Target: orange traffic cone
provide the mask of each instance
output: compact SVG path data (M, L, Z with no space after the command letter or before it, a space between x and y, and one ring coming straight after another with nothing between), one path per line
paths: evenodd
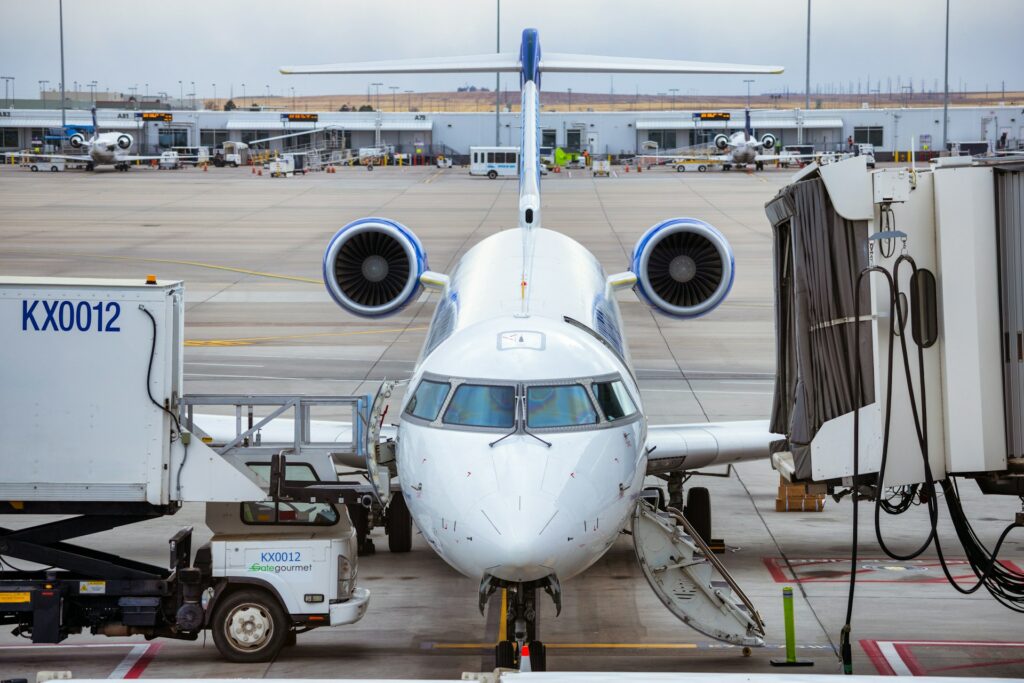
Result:
M258 177L259 176L262 176L262 168L260 168L257 172Z
M251 166L251 173L254 174L256 173L256 168L255 166Z
M521 650L520 665L519 672L531 672L532 670L529 649L529 645L525 642Z

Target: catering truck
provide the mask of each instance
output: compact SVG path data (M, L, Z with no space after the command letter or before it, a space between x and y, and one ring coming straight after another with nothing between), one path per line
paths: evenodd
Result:
M373 401L368 397L183 395L184 286L180 281L158 283L151 275L146 281L0 277L0 403L6 427L0 431L0 514L28 516L29 526L0 524L0 622L36 643L57 643L81 631L110 636L138 635L194 640L208 630L224 658L239 662L269 661L299 634L314 628L352 624L365 614L370 593L356 584L358 539L348 509L377 512L397 534L391 549L408 550L412 536L406 506L390 502L390 474L377 460L394 449L379 441L382 406L390 394L390 384ZM98 551L94 543L74 544L72 539L176 514L185 504L202 504L212 538L193 552L190 526L171 535L166 567ZM349 416L350 433L325 435L310 415ZM342 480L352 467L366 471L369 482Z

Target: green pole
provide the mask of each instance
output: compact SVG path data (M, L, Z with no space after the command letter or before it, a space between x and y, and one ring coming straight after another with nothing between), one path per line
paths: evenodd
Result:
M795 630L793 604L793 588L788 586L783 588L783 600L786 648L786 659L787 663L792 663L796 661Z
M809 660L797 659L796 654L795 629L795 623L793 603L793 588L786 585L783 589L783 609L785 636L785 648L786 656L784 660L774 659L770 660L771 666L813 666L813 661Z

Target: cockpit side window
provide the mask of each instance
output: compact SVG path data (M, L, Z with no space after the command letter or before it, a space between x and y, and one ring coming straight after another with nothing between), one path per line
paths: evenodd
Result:
M511 428L515 422L515 387L511 385L486 385L462 384L457 387L444 414L443 422L447 424L474 427Z
M608 421L612 421L632 416L637 412L636 407L624 385L619 379L606 382L593 382L592 387L594 397Z
M438 382L425 379L421 382L407 405L406 412L415 417L430 421L435 420L450 390L450 385L446 382Z
M530 386L527 390L527 426L533 428L566 427L594 424L598 423L598 416L583 386L578 384L543 386Z

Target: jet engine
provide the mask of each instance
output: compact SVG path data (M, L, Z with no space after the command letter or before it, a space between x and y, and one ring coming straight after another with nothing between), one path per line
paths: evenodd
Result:
M356 220L342 227L329 242L323 261L323 276L329 295L346 311L362 317L380 317L398 312L414 299L421 287L419 278L427 269L427 257L422 245L413 232L400 223L386 218L369 217Z
M725 150L728 146L729 139L726 135L722 134L717 134L714 139L714 145L720 150Z
M70 145L75 148L81 148L86 140L83 135L79 133L75 133L68 140Z
M126 134L123 134L117 137L117 145L120 149L125 150L129 149L132 144L132 137Z
M760 139L763 149L771 149L775 147L777 141L774 135L770 134L764 134Z
M634 289L642 300L656 310L671 317L684 318L698 317L711 311L724 301L732 286L734 274L734 260L732 250L726 238L710 224L691 218L672 218L650 227L639 240L634 248L631 261L631 271L638 277Z

